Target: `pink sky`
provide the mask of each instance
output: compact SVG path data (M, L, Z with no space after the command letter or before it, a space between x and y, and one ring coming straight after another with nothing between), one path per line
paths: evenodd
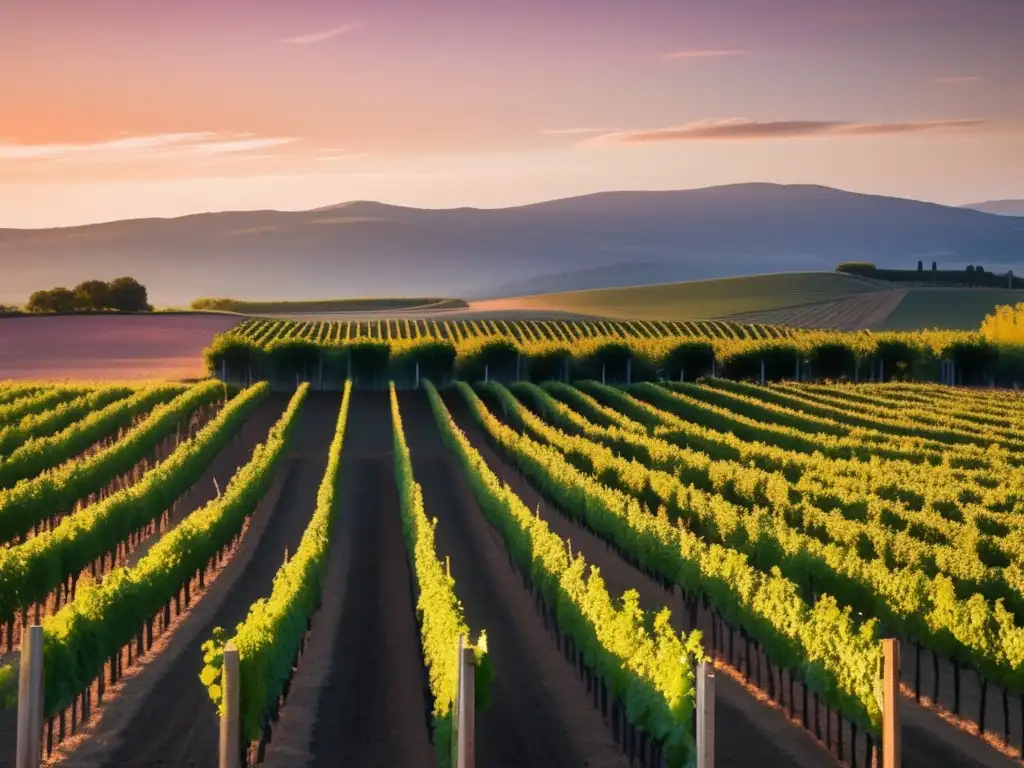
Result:
M122 218L250 208L303 209L359 198L427 207L508 205L599 190L682 188L745 181L808 182L955 204L1024 194L1024 1L1008 0L570 0L565 2L437 0L270 1L7 0L0 13L0 203L0 227L56 226Z

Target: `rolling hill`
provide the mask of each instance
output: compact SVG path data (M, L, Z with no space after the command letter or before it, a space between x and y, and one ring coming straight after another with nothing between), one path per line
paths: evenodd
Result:
M568 312L583 316L600 316L657 320L727 319L745 323L842 330L910 330L926 328L965 330L977 328L996 305L1024 302L1024 290L977 288L935 288L885 283L833 272L829 273L791 273L535 295L473 303L473 311Z
M968 204L961 207L996 215L1024 217L1024 199L1010 199L1008 200L999 200Z
M938 260L945 268L980 263L991 270L1020 264L1024 257L1024 220L891 197L857 194L819 186L745 184L680 191L609 192L498 210L471 209L425 210L361 201L305 212L258 211L214 213L171 219L147 219L47 230L0 230L0 265L10 266L0 287L0 303L22 303L33 290L52 287L54 273L71 285L85 279L133 275L149 287L151 300L160 304L185 304L199 296L231 296L256 300L412 295L454 296L468 299L621 285L797 271L827 271L843 260L870 260L881 266L911 267L918 259Z

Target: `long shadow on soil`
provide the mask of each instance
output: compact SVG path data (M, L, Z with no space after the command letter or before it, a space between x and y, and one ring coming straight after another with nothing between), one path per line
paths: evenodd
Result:
M487 629L489 652L495 673L490 710L478 715L476 743L478 765L543 768L554 766L624 766L628 765L578 677L556 647L520 578L509 564L508 553L500 536L485 518L455 457L446 450L424 392L403 393L400 402L416 478L422 487L427 515L438 519L436 542L439 557L450 556L450 568L472 633Z
M199 678L202 667L202 643L207 640L216 626L232 629L245 618L252 603L270 593L274 576L282 561L285 549L294 553L315 506L317 490L325 468L328 449L332 438L340 400L336 395L311 393L299 412L293 439L294 451L279 471L286 473L282 492L256 550L230 595L169 668L125 731L125 739L109 762L110 766L175 766L179 768L215 765L219 739L219 723L215 708Z
M402 535L397 489L395 481L390 404L387 392L357 392L352 396L344 446L340 484L341 506L334 536L344 529L349 538L344 549L333 541L331 559L342 557L347 549L348 559L343 592L326 585L321 616L338 607L327 605L328 600L342 600L336 626L330 628L320 616L314 618L313 643L318 643L317 634L326 631L333 634L329 671L320 690L309 750L313 766L338 766L419 768L436 764L427 726L428 703L424 697L422 655L411 590L410 572ZM300 675L315 673L300 662ZM337 572L336 563L330 564L329 571Z

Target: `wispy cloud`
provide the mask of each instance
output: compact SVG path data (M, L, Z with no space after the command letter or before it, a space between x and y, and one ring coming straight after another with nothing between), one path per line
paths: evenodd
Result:
M601 134L614 132L616 129L610 128L581 127L575 128L552 129L540 131L541 135L558 136L571 135Z
M969 119L882 123L866 123L846 121L810 121L806 120L758 121L741 118L719 120L708 120L659 129L624 131L608 133L586 140L585 144L597 146L628 145L678 141L788 139L806 137L870 136L913 133L953 131L974 128L984 124L983 120Z
M347 161L364 158L368 156L368 153L362 152L339 152L335 153L321 155L316 158L320 161L336 162Z
M37 160L107 162L131 162L174 157L178 158L191 156L202 157L243 153L294 143L297 139L290 137L262 137L251 134L226 134L204 131L196 132L170 133L123 137L88 143L65 143L31 144L0 141L0 161L26 161Z
M323 42L354 31L364 26L364 22L354 22L325 30L284 38L280 41L288 44L303 45L309 45Z
M970 75L965 76L960 76L938 77L934 78L932 82L939 84L959 84L980 81L980 76Z
M680 50L663 53L661 58L670 59L689 59L710 58L729 57L746 55L748 51L740 49L699 49L697 50Z

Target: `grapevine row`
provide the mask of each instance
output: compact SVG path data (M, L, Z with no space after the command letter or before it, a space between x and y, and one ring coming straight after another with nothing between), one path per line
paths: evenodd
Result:
M249 462L236 472L221 496L191 514L158 541L134 567L111 570L98 584L87 580L79 586L76 597L54 615L44 620L44 708L47 718L69 706L103 671L106 661L143 633L142 621L160 612L195 574L204 572L212 559L237 539L270 483L288 444L291 427L308 388L302 387L295 393L287 409L270 431L265 443L257 445Z
M241 734L245 743L257 742L264 737L274 707L284 692L312 616L320 604L334 520L338 509L338 484L351 392L349 384L344 392L334 435L328 454L326 469L318 491L316 507L294 554L280 568L274 578L271 594L252 605L244 621L240 622L231 637L222 628L215 628L212 639L204 643L204 665L200 676L212 700L221 708L223 692L220 686L224 646L230 641L239 652Z
M694 663L702 658L700 632L679 636L671 628L668 608L653 617L644 616L635 591L625 592L620 608L608 593L598 572L592 568L588 570L582 553L570 554L564 541L550 530L545 521L532 514L519 498L497 478L452 419L435 388L428 382L424 383L443 438L464 469L480 507L503 538L513 560L540 591L548 605L553 606L560 625L595 667L617 700L630 702L626 717L663 745L669 766L682 766L693 753Z
M450 768L454 708L457 691L459 658L455 652L460 636L464 637L468 647L472 647L476 656L475 705L488 701L488 689L492 675L485 630L481 630L476 644L470 643L470 633L455 591L454 581L438 559L435 547L436 519L432 520L426 515L421 487L415 480L410 452L405 437L396 390L392 382L390 389L396 480L399 493L403 535L415 582L416 603L424 660L428 670L431 693L433 697L433 736L439 768Z
M150 414L120 439L105 449L20 481L12 487L0 491L0 541L9 542L18 537L23 537L46 520L55 518L69 511L80 501L148 458L162 439L175 430L196 409L214 402L224 390L218 382L207 382L192 387L169 403L155 407ZM45 446L40 446L40 454L45 457ZM48 463L49 459L39 458L40 463Z
M64 518L55 528L41 533L22 544L0 549L0 621L10 621L16 612L44 599L55 589L70 578L75 580L82 571L97 559L114 550L120 542L160 518L178 498L201 478L211 460L224 446L269 391L267 384L260 384L237 395L193 438L180 445L166 460L147 473L139 483Z
M123 400L118 400L97 411L98 403L91 405L85 417L75 421L59 431L47 436L28 439L6 457L0 458L0 489L9 488L20 481L37 476L46 470L55 467L84 452L98 442L129 426L139 415L159 404L169 400L183 391L181 385L156 385L139 391Z
M649 573L707 599L715 611L756 639L771 660L796 674L806 686L853 721L877 731L880 713L874 693L880 649L873 620L857 625L849 610L841 610L834 598L824 596L811 605L802 600L799 587L775 569L764 572L748 564L746 556L718 544L707 542L664 514L650 515L635 498L611 489L569 462L560 452L516 432L495 418L467 384L458 384L476 421L547 498L616 546Z

